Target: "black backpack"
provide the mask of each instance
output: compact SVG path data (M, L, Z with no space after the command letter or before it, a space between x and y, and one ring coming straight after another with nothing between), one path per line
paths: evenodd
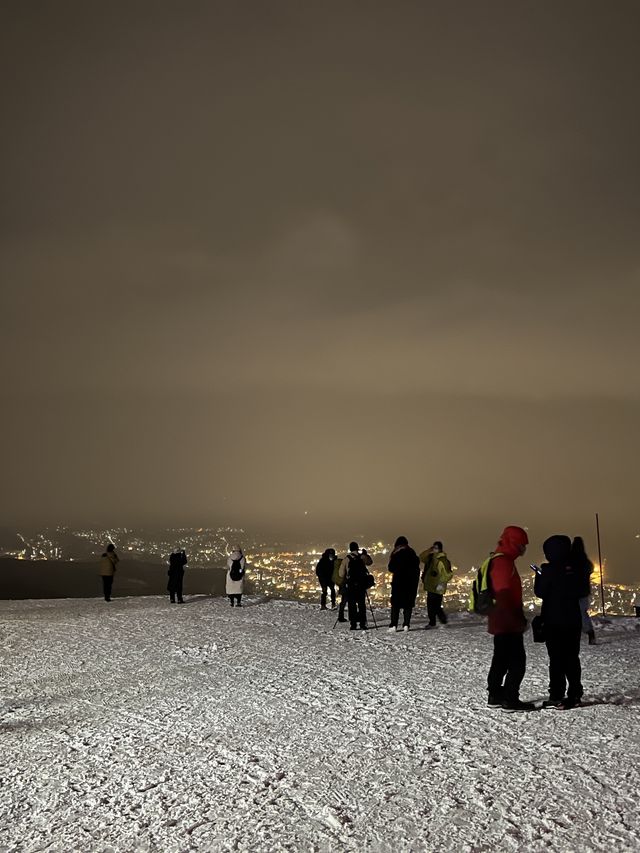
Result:
M346 584L348 588L355 589L365 589L369 588L368 577L374 578L369 573L363 559L360 554L347 555L348 562L346 574Z
M234 559L231 566L230 571L230 579L233 581L238 581L242 579L244 572L242 568L242 564L241 559Z

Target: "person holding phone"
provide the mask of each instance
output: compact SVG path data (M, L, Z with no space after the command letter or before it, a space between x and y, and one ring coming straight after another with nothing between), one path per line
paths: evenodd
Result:
M565 535L553 535L543 543L543 551L548 562L542 565L535 578L534 589L535 595L542 600L541 616L544 627L545 641L549 657L549 698L543 705L565 710L580 706L583 689L581 681L580 644L582 628L582 615L579 600L589 593L589 572L582 566L573 566L571 560L571 539Z

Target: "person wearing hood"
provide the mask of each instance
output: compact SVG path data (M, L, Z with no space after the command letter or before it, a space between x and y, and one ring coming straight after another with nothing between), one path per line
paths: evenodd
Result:
M366 609L367 578L369 574L367 567L373 563L372 559L365 549L360 550L357 542L352 541L349 546L349 550L340 565L339 574L343 596L347 600L350 625L350 630L357 630L359 624L361 630L367 629Z
M523 608L522 583L514 562L525 553L528 543L528 535L522 527L507 526L501 535L490 563L489 574L494 603L488 615L488 630L494 639L494 652L487 680L489 697L488 705L501 706L504 711L529 711L535 709L535 704L520 701L519 690L526 671L526 656L523 637L527 624Z
M321 597L321 609L327 609L327 591L329 588L331 595L331 607L334 608L336 603L336 598L335 585L333 581L333 577L336 559L336 553L334 548L329 548L325 550L317 564L316 569L316 574L322 590Z
M107 547L101 558L100 569L100 573L103 585L103 592L105 601L110 602L113 582L117 564L119 562L119 558L115 550L115 547L111 542Z
M415 605L420 573L420 563L417 554L410 546L406 537L401 536L396 539L388 564L388 570L393 575L391 587L391 618L389 632L396 632L398 625L400 610L403 609L403 631L409 632L412 612Z
M582 622L580 599L589 593L589 573L584 565L571 565L571 539L564 535L555 535L548 538L542 546L547 561L536 574L534 589L535 595L542 600L541 616L549 660L549 700L543 704L561 709L569 709L579 705L583 692L581 681L581 666L579 657Z
M594 569L593 563L586 553L583 538L578 536L573 539L571 547L571 564L574 568L584 571L589 579ZM589 593L580 599L580 604L582 619L582 631L587 634L589 645L596 644L596 639L594 625L588 611L591 597L591 587L589 581Z
M443 549L443 543L436 540L431 547L420 554L419 559L424 565L422 576L423 585L427 595L427 605L428 623L426 628L432 628L436 626L436 617L443 625L448 621L442 605L448 582L450 581L453 573L450 561Z
M228 558L227 563L226 586L226 593L232 607L237 603L238 607L242 606L241 602L244 586L244 580L246 569L246 560L240 547L236 546Z

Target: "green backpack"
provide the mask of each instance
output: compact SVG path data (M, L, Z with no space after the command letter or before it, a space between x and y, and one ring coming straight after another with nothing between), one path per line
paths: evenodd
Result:
M500 555L499 553L493 553L482 563L473 582L469 600L468 610L479 615L488 615L494 604L493 591L491 586L490 567L493 558Z
M336 558L333 571L332 580L335 586L339 587L344 581L344 578L340 578L339 572L343 559L341 558Z

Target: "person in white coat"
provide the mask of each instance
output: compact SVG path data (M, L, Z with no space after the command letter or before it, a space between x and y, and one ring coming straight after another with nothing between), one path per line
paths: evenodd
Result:
M232 608L236 602L238 607L242 606L241 603L244 585L244 578L246 570L246 560L240 547L236 546L228 558L227 563L226 588L226 593L229 598Z

